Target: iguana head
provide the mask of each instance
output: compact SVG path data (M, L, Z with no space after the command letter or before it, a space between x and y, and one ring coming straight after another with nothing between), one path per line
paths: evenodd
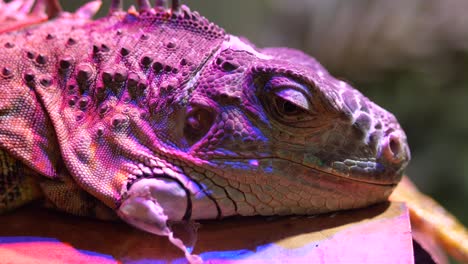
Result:
M243 215L310 214L362 207L386 200L399 180L410 158L410 154L405 134L393 115L372 102L345 82L334 78L313 58L297 50L282 48L259 49L235 36L228 36L221 46L192 79L182 85L175 93L181 94L161 104L161 97L154 98L158 105L153 114L154 126L165 149L178 166L188 183L184 185L188 193L191 218L211 218L238 214ZM133 188L136 195L152 184L148 181ZM183 206L188 206L184 199ZM132 192L131 186L127 194Z
M177 92L181 96L176 96L161 104L160 97L154 99L158 106L153 113L153 124L169 162L180 169L172 175L148 176L134 180L124 189L125 195L119 213L125 220L141 228L154 233L173 236L166 226L167 220L197 219L241 215L312 214L362 207L386 200L400 179L410 157L405 134L393 115L375 104L345 82L335 79L313 58L297 50L282 48L258 49L234 36L229 36L217 51L191 80L183 84Z

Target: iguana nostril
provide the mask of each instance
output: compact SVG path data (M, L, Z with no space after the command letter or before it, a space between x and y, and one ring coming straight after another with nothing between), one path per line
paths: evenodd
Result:
M409 152L408 154L406 150L407 148L403 145L405 144L399 136L394 133L392 133L384 139L384 142L382 146L382 150L384 158L391 163L398 164L408 159Z
M391 153L392 152L394 156L397 156L401 149L400 143L399 140L396 139L392 137L390 140L389 145Z

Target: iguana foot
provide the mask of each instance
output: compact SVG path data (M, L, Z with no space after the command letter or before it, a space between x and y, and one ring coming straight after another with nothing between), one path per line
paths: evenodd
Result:
M21 206L34 200L42 195L37 183L32 176L36 173L26 167L19 161L15 159L5 152L0 149L0 213L6 212Z

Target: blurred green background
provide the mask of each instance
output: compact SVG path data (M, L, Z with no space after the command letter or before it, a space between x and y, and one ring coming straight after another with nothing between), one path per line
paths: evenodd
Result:
M437 1L433 0L291 0L239 0L235 1L223 0L187 0L182 2L224 28L231 34L245 36L260 47L269 46L286 46L300 49L314 56L335 76L348 81L377 103L395 114L407 133L413 157L407 173L420 189L436 199L459 218L463 224L468 225L468 176L468 15L468 1L462 0ZM67 10L73 10L86 1L61 1ZM109 0L99 15L106 14ZM126 1L127 5L135 1Z

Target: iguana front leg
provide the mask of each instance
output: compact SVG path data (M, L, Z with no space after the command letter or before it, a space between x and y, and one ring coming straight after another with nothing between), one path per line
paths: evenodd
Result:
M61 173L60 179L52 180L42 177L36 172L27 167L20 161L14 158L4 151L0 150L0 214L17 208L38 199L43 199L45 206L76 215L92 217L100 219L115 219L116 215L111 210L81 188L65 173Z
M116 220L117 217L113 210L106 206L101 202L78 186L68 174L69 173L62 173L59 180L43 179L39 184L41 190L44 195L44 206L48 208L57 209L57 210L75 215L95 218L103 220Z
M40 197L41 197L42 193L37 183L34 178L35 172L26 167L19 161L15 159L5 152L0 149L0 213L2 213L14 209Z

